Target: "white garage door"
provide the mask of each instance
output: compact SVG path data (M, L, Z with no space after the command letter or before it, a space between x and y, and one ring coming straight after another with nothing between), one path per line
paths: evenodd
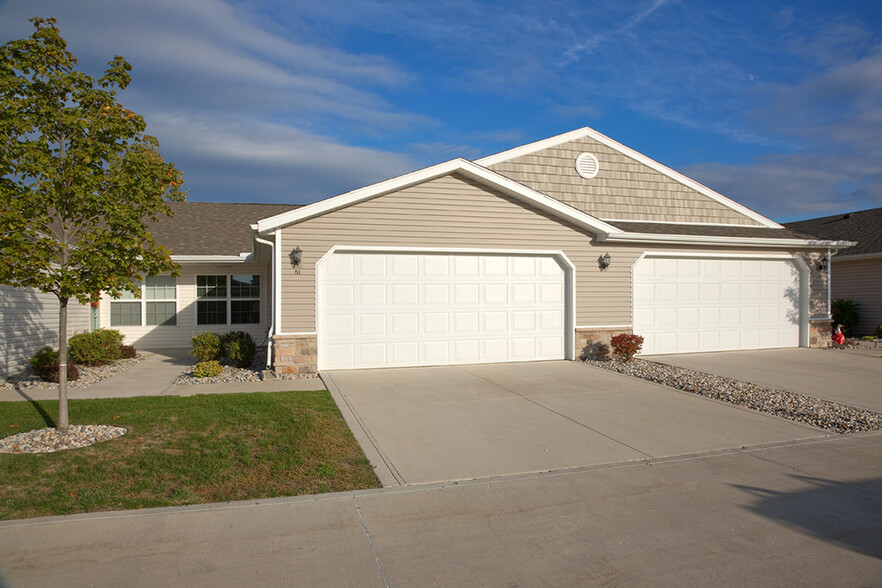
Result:
M324 259L317 268L318 356L319 369L340 369L434 365L560 359L565 358L565 274L559 263L551 256L522 255L345 253L337 252Z
M799 346L799 275L794 262L787 260L664 258L647 257L639 261L633 269L634 293L634 333L644 337L643 354L653 354L787 347Z

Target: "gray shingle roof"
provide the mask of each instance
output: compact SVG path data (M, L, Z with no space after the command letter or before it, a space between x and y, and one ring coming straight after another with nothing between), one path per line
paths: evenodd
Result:
M159 244L169 248L174 255L234 255L252 251L252 232L250 225L261 219L273 216L299 207L298 205L238 203L174 202L170 204L175 216L168 218L160 216L160 221L151 225L150 229Z
M882 208L865 210L800 221L785 223L788 228L813 234L825 239L857 241L857 245L840 251L838 255L850 255L874 253L882 253Z
M669 234L703 236L744 237L783 239L811 239L812 235L793 230L765 227L698 225L673 224L667 223L623 222L617 221L605 221L610 224L627 232L657 234Z

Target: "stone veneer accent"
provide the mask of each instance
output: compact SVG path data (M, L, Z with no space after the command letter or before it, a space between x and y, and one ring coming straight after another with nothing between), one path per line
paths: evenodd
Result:
M575 342L577 358L584 359L595 354L601 345L605 345L609 348L611 338L616 335L623 333L632 334L632 328L575 328Z
M313 335L277 335L273 337L273 359L274 371L279 374L317 374L317 336Z
M809 321L809 347L814 348L824 348L832 346L832 331L833 325L830 319L813 319Z

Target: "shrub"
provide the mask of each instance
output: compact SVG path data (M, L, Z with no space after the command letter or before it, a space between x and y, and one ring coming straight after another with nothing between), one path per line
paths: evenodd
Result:
M224 355L230 358L236 366L243 368L249 367L256 352L256 344L253 338L249 333L242 331L231 331L221 337L221 342Z
M843 299L840 298L833 301L831 305L832 315L833 322L842 326L843 333L848 336L852 336L854 327L858 324L859 318L858 305L851 300Z
M594 342L583 348L580 358L584 360L598 360L605 361L610 358L610 346L602 342Z
M33 372L43 380L50 382L58 382L60 369L58 352L47 346L39 350L29 361L32 368ZM75 364L69 361L67 378L70 382L79 378L79 372Z
M880 324L877 328L876 333L876 337L878 338L882 338L882 324Z
M129 359L134 358L138 355L134 347L129 345L121 345L119 349L120 351L120 359Z
M208 361L199 361L194 367L192 376L201 378L206 377L211 377L219 375L223 372L223 367L215 360Z
M190 354L197 358L201 362L217 361L222 355L222 345L221 338L214 332L204 331L192 337L191 341L192 347Z
M90 333L77 333L69 339L69 356L75 362L87 365L102 365L120 359L122 355L120 349L124 337L118 330L104 329L99 329Z
M873 341L876 339L875 335L867 335L862 337L861 336L861 340L866 341Z
M629 361L641 350L644 339L640 336L632 334L620 334L611 338L611 344L613 352L616 356L624 361Z

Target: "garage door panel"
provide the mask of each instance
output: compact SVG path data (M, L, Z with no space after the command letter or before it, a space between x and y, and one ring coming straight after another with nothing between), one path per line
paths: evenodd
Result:
M799 312L798 308L799 274L793 262L788 260L700 259L648 258L641 259L634 269L634 332L644 337L644 353L667 353L797 346L799 339ZM672 315L672 309L677 309L676 315Z
M432 365L563 358L565 353L566 304L564 270L551 256L381 254L342 253L332 255L317 267L319 369Z

